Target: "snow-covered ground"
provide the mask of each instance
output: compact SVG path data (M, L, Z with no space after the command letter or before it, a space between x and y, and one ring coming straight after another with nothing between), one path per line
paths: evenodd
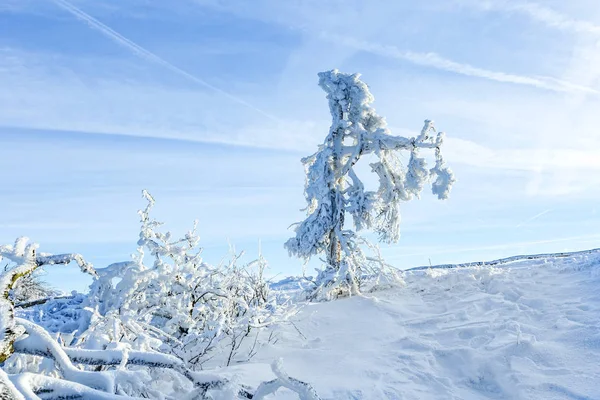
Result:
M404 287L330 302L306 304L292 322L273 329L276 340L265 346L251 362L220 371L241 383L255 387L261 382L274 377L269 364L280 357L287 374L312 384L323 399L572 399L584 400L600 399L600 249L578 253L513 257L508 259L458 265L447 265L403 271ZM60 299L16 313L46 326L50 331L70 332L86 320L81 305L82 295L67 299ZM272 289L284 298L311 284L307 279L290 277L272 285ZM295 394L279 391L275 399L297 399Z
M565 257L542 257L537 259L496 262L494 266L425 269L405 272L406 285L403 289L380 292L373 297L357 297L307 306L294 319L296 327L289 325L280 330L278 342L261 351L252 364L237 368L240 381L251 383L272 377L266 363L281 356L290 375L312 383L324 399L600 399L600 252L588 252ZM296 398L283 392L277 398Z

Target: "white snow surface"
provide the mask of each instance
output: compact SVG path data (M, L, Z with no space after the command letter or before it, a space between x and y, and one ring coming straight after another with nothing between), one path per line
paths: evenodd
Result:
M600 252L588 252L559 258L543 257L538 259L497 262L495 266L447 267L408 271L404 273L406 287L377 293L372 297L354 297L331 302L307 305L293 320L304 339L292 325L280 328L279 341L262 350L251 364L232 368L237 380L249 384L272 378L268 364L272 359L281 357L290 375L311 383L323 399L573 399L584 400L600 398ZM292 399L297 397L280 391L276 398Z

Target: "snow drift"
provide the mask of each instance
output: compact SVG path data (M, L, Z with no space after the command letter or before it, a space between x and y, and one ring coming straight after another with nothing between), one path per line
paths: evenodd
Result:
M255 361L283 357L290 374L300 376L312 383L321 396L330 399L600 399L600 258L600 250L569 254L530 256L493 261L494 266L482 265L444 266L406 271L403 275L407 285L403 289L376 293L376 297L354 297L333 302L308 305L295 319L296 327L288 326L280 334L279 341L262 352ZM250 365L238 371L244 381L255 379L258 366ZM294 287L288 279L282 289Z

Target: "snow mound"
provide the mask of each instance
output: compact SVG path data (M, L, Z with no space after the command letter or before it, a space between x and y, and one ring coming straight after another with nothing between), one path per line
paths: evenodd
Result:
M268 371L262 364L281 356L290 374L311 382L323 398L342 399L600 399L600 259L600 252L592 251L558 256L529 256L525 259L513 258L490 266L484 265L418 269L404 272L406 285L403 289L377 293L376 297L354 297L337 301L306 306L295 319L295 324L280 328L278 341L258 354L256 364L240 367L238 372L243 381L256 379L259 371Z

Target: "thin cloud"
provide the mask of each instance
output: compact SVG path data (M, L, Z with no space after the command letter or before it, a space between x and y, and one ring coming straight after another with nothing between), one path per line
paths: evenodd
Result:
M588 21L576 19L552 9L536 3L530 2L508 2L490 1L488 2L477 1L473 2L468 2L469 6L475 7L487 10L517 13L524 15L537 22L539 22L549 27L565 31L598 35L600 34L600 26Z
M83 82L93 82L93 85L84 84L65 67L78 59L61 59L53 54L33 53L0 48L0 80L4 79L6 83L4 92L0 93L0 135L13 132L19 135L37 131L67 132L71 135L84 135L88 134L117 135L126 137L170 140L174 142L203 143L216 143L248 148L276 149L281 151L308 152L322 139L320 132L327 132L328 121L303 118L286 118L275 123L247 108L237 107L232 114L228 98L217 96L209 91L167 86L132 80L97 79L93 76L83 78ZM116 73L131 74L130 62L107 59L94 59L94 69L104 71L111 77Z
M454 137L450 137L446 139L444 151L453 162L469 165L480 168L488 168L538 172L540 165L545 165L549 169L560 171L587 170L591 174L597 175L600 168L600 162L599 151L595 149L556 149L534 148L492 148L481 145L473 141Z
M53 2L79 19L85 22L92 28L97 30L118 44L129 49L142 58L148 61L158 64L183 77L199 85L203 86L220 94L235 102L251 109L272 120L277 121L277 118L247 102L241 98L215 86L198 77L187 72L123 36L109 27L65 0L53 0Z
M591 88L560 80L552 77L523 76L503 72L487 70L451 60L434 53L426 53L403 51L395 46L382 44L339 35L326 32L321 32L321 38L359 50L386 57L407 61L416 65L429 67L466 76L480 78L498 82L515 84L536 87L542 89L559 92L581 92L599 94L599 92Z
M389 257L390 260L395 260L406 257L413 256L421 256L445 254L467 253L472 252L492 250L510 250L519 247L532 246L546 244L580 241L596 240L600 238L600 234L593 234L589 235L585 235L559 238L555 239L517 242L493 245L458 248L451 248L418 253L405 253L392 256L394 257Z

